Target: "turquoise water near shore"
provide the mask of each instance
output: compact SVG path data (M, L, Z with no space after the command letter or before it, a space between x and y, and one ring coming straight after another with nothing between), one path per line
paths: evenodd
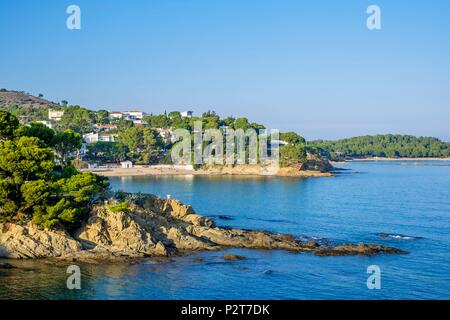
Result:
M336 243L349 242L375 243L396 247L408 251L408 255L392 255L336 257L319 257L309 254L297 254L288 252L234 249L216 252L205 252L159 261L148 259L138 264L82 265L82 290L70 291L65 288L66 264L57 265L39 261L8 261L21 269L0 270L0 298L97 299L360 299L450 299L450 162L402 162L380 161L376 162L355 162L341 166L349 169L332 178L311 178L307 179L263 177L209 177L191 176L111 178L112 188L126 191L152 193L163 196L168 194L194 207L198 213L213 218L219 225L251 229L262 229L292 234L300 238L315 238ZM378 265L381 269L381 290L368 290L366 268L371 265ZM221 258L226 251L248 257L243 261L225 261Z

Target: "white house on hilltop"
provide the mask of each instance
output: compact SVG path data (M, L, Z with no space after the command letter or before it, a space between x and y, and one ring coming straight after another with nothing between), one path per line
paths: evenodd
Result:
M185 117L190 118L193 116L193 111L182 111L184 112L180 112L181 117Z
M124 111L123 114L127 115L133 118L138 120L142 120L142 118L146 115L145 112L137 110L130 110L128 111Z
M116 111L111 112L109 113L109 117L115 119L122 119L123 115L122 112Z
M127 111L122 111L124 112L117 111L109 112L109 117L112 119L123 119L132 121L137 120L142 120L143 118L146 114L145 112L138 110L129 110Z

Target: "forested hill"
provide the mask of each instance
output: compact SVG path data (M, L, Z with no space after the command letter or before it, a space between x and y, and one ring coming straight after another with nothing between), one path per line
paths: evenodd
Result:
M402 158L409 157L412 158L418 158L435 157L439 158L446 157L450 157L450 143L442 141L436 138L430 137L418 137L407 135L399 135L385 134L387 135L362 136L333 141L316 140L309 143L311 147L317 148L322 155L334 160L349 158L383 157Z

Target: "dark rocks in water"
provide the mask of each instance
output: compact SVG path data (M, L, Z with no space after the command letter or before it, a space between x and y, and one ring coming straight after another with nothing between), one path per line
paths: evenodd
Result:
M420 239L420 237L416 237L399 234L392 234L382 233L378 233L377 236L383 238L388 238L404 240L411 240Z
M14 266L8 263L0 263L0 269L11 269L15 268Z
M220 215L216 217L219 219L224 220L233 220L233 217L224 215Z
M223 220L231 220L235 219L231 216L225 215L216 215L212 216L206 216L209 218Z
M308 241L308 242L304 244L304 246L313 248L317 248L321 246L319 242L314 240L312 240Z
M225 254L223 257L223 259L229 261L246 260L246 257L238 255L232 254Z
M204 262L204 258L198 257L197 257L193 258L194 263L195 262L199 262L198 263Z
M333 247L321 248L313 252L319 256L333 256L356 255L366 255L368 256L385 253L388 254L406 254L407 252L396 248L381 246L382 245L364 244L346 244Z

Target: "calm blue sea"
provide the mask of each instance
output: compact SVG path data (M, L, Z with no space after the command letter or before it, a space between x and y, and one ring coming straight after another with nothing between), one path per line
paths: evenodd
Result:
M65 266L32 261L10 262L22 268L0 271L0 298L131 299L450 299L450 162L375 162L356 162L340 166L347 169L335 177L302 179L292 178L194 177L128 177L111 179L112 188L132 192L152 193L163 196L170 195L192 205L199 214L210 216L220 225L251 229L262 229L333 242L368 242L397 247L410 252L406 255L382 255L371 257L319 257L309 254L296 254L287 252L232 249L226 251L246 256L247 260L226 262L222 259L224 252L207 252L161 261L147 260L135 265L120 264L110 265L82 265L82 290L76 292L65 289ZM381 268L381 289L369 290L366 284L370 264Z

